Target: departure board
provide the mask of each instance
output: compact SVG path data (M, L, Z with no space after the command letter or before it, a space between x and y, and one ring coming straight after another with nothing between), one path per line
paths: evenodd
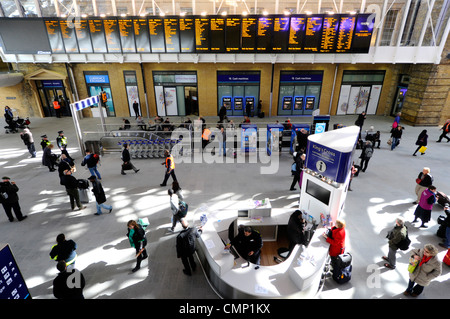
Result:
M299 53L311 54L322 53L359 53L363 54L369 52L374 26L373 19L368 20L371 14L326 14L306 15L301 14L292 16L278 15L183 16L118 17L92 17L88 19L36 18L33 23L24 23L20 33L27 39L25 43L34 43L30 49L18 41L19 37L12 32L17 26L11 27L16 20L23 22L22 18L12 19L0 18L0 23L5 26L0 31L1 40L8 53L25 54L33 51L39 54L65 54L111 53L116 54L139 53ZM45 47L49 50L38 50ZM41 28L35 24L41 24Z
M254 52L256 48L256 38L258 19L257 17L244 17L243 19L242 17L241 28L241 50L243 53L248 52Z
M147 53L151 52L150 45L150 39L148 21L146 18L135 18L137 19L133 19L134 33L136 49L137 54L138 53Z
M340 17L339 26L336 41L336 53L345 53L350 52L353 37L353 33L355 25L356 20L356 16L352 15L345 15Z
M240 48L240 44L241 24L241 18L239 17L227 17L226 22L226 52L239 52Z
M66 53L79 53L77 41L76 36L75 27L73 23L68 21L69 20L61 20L59 21L60 25L61 33Z
M291 18L287 17L282 16L284 17L275 17L274 20L273 34L272 36L273 38L272 51L277 52L287 52L287 48L289 39L289 23L290 19Z
M148 24L150 36L151 52L154 53L165 53L165 41L164 28L163 19L161 18L149 18L148 20Z
M303 44L305 31L306 20L306 16L292 16L290 22L289 31L288 48L288 52L299 53L297 52L302 52L303 48Z
M165 42L166 48L166 53L179 53L180 51L180 43L179 30L178 26L179 22L178 18L165 18L164 21Z
M103 25L103 20L99 19L90 19L89 22L89 31L91 36L93 51L95 53L107 53L107 47L106 43L104 30Z
M319 52L319 48L321 43L321 39L322 33L321 35L323 16L309 16L306 21L304 41L304 48L303 48L305 52L314 53Z
M270 52L272 48L272 39L273 25L274 19L271 17L259 17L258 21L257 36L257 42L256 49L257 47L257 52Z
M135 41L133 24L133 20L131 19L119 19L118 21L120 38L122 51L124 53L134 53L136 52Z
M209 19L207 18L196 18L195 21L195 34L196 36L195 40L196 48L196 52L208 52L209 50Z
M179 24L180 36L180 47L182 53L194 53L195 51L195 29L194 18L180 18Z
M76 32L76 36L79 48L79 52L82 53L93 53L91 38L90 38L88 21L86 20L79 20L75 19L74 23Z
M215 52L220 53L225 51L225 18L219 17L214 17L210 19L210 52L214 53Z
M53 54L64 53L65 53L65 51L62 37L61 33L61 29L58 20L52 20L45 20L45 24L50 44L51 48Z
M319 52L324 53L331 53L335 52L335 46L337 37L339 22L339 17L334 15L330 16L324 16L323 21L321 43Z
M110 53L121 53L121 47L119 31L119 27L117 19L108 19L110 18L103 20L105 34L108 51Z
M355 27L353 35L351 53L368 53L370 45L375 19L369 19L370 14L360 14L357 18Z

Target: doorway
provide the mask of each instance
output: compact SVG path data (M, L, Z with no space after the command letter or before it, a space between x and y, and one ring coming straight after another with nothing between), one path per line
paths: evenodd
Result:
M185 95L184 93L185 99L185 115L199 115L198 96L197 87L191 86L185 86L184 89Z
M52 87L46 86L46 81L38 81L37 85L39 96L43 111L45 117L56 117L56 113L53 106L53 102L56 98L58 100L61 106L61 116L72 116L69 108L70 103L65 91L64 87L62 87L62 81L51 81L54 82L61 82L61 87Z

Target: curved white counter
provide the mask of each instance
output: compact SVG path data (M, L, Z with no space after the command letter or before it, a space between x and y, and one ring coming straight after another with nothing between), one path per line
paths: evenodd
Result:
M238 210L217 210L213 212L205 212L208 219L207 223L203 226L202 236L198 239L197 252L210 281L221 296L226 298L311 298L315 295L319 287L322 274L328 254L329 245L322 235L325 229L317 228L307 248L297 245L293 250L289 258L279 264L271 266L261 266L256 270L254 263L247 267L247 262L242 257L235 260L233 255L228 252L224 251L224 243L222 239L226 240L229 226L238 218ZM287 225L290 216L294 210L272 209L271 217L265 217L261 219L239 219L238 224L250 225L255 227L262 226L270 226Z

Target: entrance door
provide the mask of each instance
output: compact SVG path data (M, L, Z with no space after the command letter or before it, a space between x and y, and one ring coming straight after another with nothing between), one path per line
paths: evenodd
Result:
M198 101L197 92L197 87L190 87L186 86L184 87L185 93L185 114L188 115L199 115Z
M53 106L53 102L56 98L59 102L61 106L61 112L62 116L72 116L69 107L69 103L67 97L63 88L44 88L46 87L38 89L42 107L45 117L56 117L56 113Z

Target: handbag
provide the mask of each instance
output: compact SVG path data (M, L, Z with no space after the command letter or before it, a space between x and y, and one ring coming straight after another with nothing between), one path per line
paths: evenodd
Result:
M414 257L410 257L408 267L408 271L411 273L413 273L418 264L419 260L414 259Z
M425 152L427 148L426 146L422 146L419 150L420 153L425 153Z
M417 178L416 179L416 183L419 184L420 184L420 183L422 180L423 179Z
M122 170L131 170L132 168L132 166L130 162L126 162L128 163L123 163L122 166Z
M392 144L392 137L388 139L387 144L390 145Z

